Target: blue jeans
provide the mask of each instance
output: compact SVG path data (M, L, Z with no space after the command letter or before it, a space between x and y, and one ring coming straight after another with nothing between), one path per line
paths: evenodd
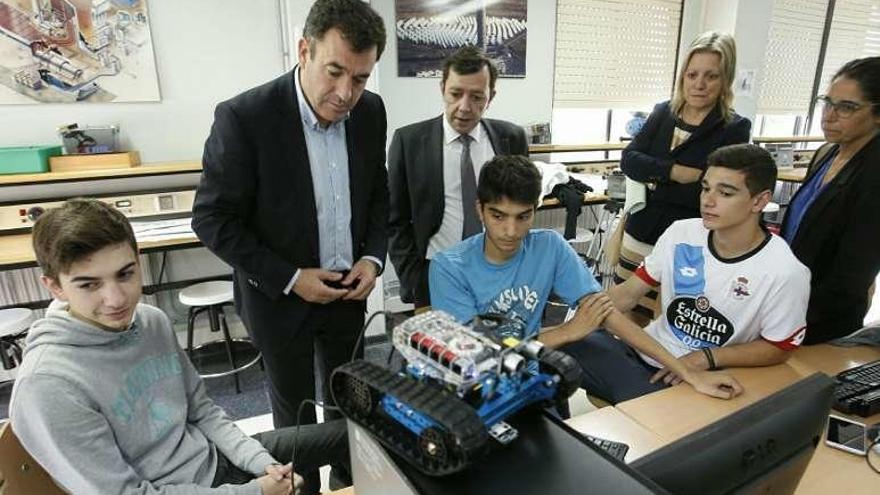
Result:
M563 346L559 350L570 355L581 365L583 372L581 386L591 395L596 396L612 404L632 399L668 387L662 382L650 383L650 378L659 370L643 360L635 350L603 329L598 329L580 341Z

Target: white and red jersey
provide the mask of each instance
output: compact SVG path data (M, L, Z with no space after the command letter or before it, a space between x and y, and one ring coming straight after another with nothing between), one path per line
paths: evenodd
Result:
M734 259L721 259L711 246L711 232L703 226L701 218L677 221L667 229L635 274L653 286L661 284L662 315L647 326L646 331L677 358L705 346L711 348L750 342L761 338L783 349L790 350L799 346L805 337L807 308L810 286L810 271L798 261L782 238L768 233L767 239L752 251ZM660 367L659 363L642 354L647 363Z

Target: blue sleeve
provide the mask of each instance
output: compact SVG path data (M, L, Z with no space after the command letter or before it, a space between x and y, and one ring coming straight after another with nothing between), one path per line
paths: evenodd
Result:
M601 286L575 251L558 233L552 232L552 238L555 248L556 260L553 292L570 306L576 306L579 300L586 295L601 291Z
M429 275L429 285L431 304L432 309L445 311L451 315L458 321L463 324L472 320L479 312L473 292L462 275L456 272L443 256L437 256L430 262Z

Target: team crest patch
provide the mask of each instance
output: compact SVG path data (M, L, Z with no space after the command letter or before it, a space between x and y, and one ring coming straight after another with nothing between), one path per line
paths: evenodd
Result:
M695 307L701 312L705 312L711 307L710 302L707 297L701 295L701 296L697 297L695 301Z
M749 285L749 281L746 277L740 276L735 279L732 283L731 288L731 294L734 299L740 300L744 299L750 295Z

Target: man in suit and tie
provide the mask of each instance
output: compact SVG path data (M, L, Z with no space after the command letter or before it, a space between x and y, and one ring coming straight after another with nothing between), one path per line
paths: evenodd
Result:
M193 229L206 246L234 268L235 306L256 346L261 350L268 378L275 428L316 421L314 407L305 407L301 418L296 418L301 401L315 397L315 360L324 382L324 402L332 402L327 384L331 370L349 360L364 322L367 297L383 267L387 249L388 194L385 164L386 114L381 98L364 87L386 43L382 18L361 0L317 0L310 10L298 48L298 64L292 72L217 105L213 127L205 145L202 175L193 208Z
M494 64L483 52L472 46L464 46L444 62L440 87L445 108L443 115L398 129L394 134L388 154L390 201L390 256L400 280L402 301L413 303L418 308L431 305L428 287L428 268L433 255L482 230L476 208L476 180L483 163L497 155L528 155L525 132L520 127L508 122L482 117L494 96L498 71Z

